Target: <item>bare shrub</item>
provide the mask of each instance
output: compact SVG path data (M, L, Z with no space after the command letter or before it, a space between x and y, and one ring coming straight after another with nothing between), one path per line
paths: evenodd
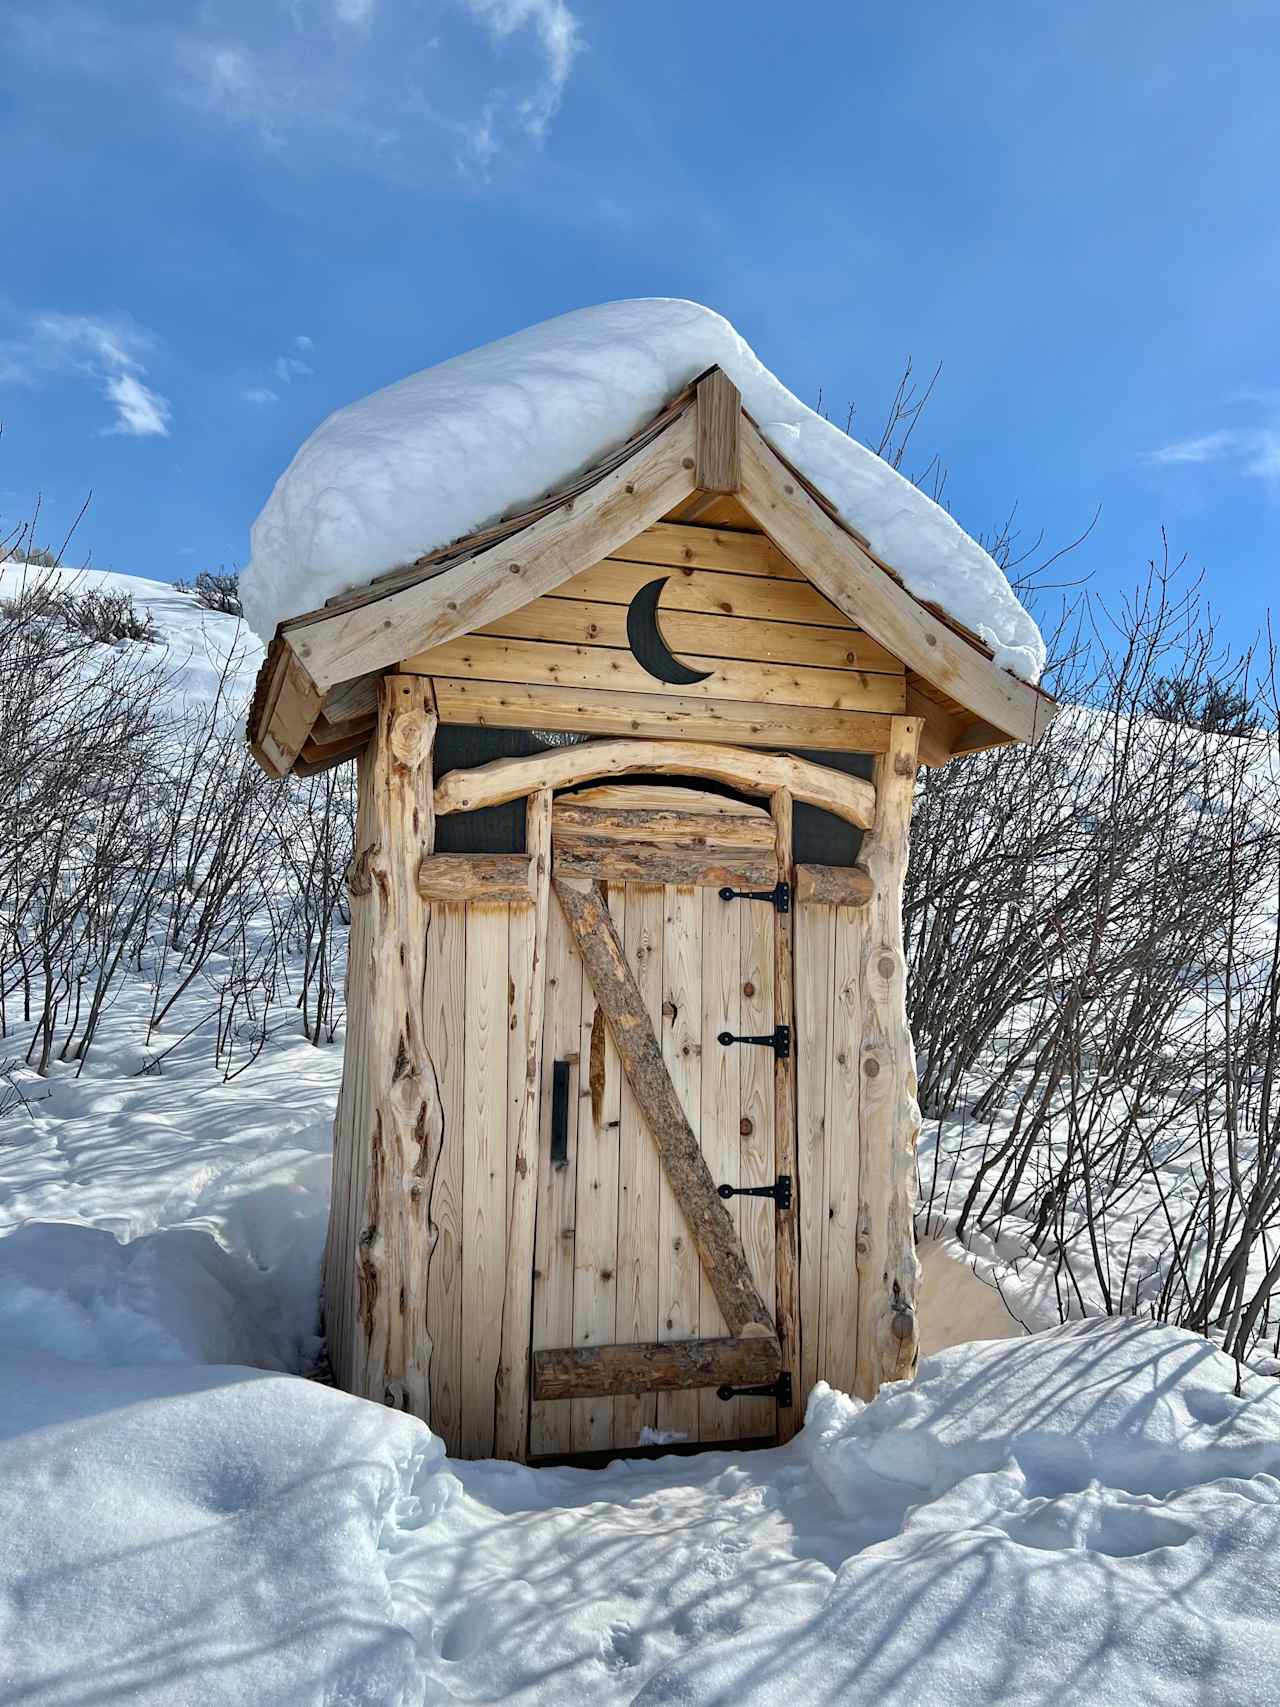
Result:
M194 582L175 580L174 586L177 591L194 595L198 604L211 611L238 616L243 615L239 592L239 573L202 571L196 575Z

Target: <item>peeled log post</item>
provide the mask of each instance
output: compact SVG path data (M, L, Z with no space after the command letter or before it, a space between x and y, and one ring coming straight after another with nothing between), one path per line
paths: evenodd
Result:
M858 1329L854 1392L869 1400L883 1383L911 1376L918 1360L916 1297L919 1273L914 1241L915 1157L920 1124L913 1045L905 1005L906 973L901 912L921 720L894 717L887 752L875 760L876 814L872 830L864 837L861 860L874 886L872 896L858 916L863 1028L858 1092L862 1151L857 1235Z
M432 756L437 720L431 685L426 678L388 674L379 684L378 720L373 738L367 820L371 840L358 853L360 880L367 883L370 908L367 938L365 1046L368 1083L365 1129L354 1136L365 1151L365 1181L357 1244L358 1313L353 1328L356 1391L429 1421L430 1340L426 1328L426 1295L431 1247L430 1197L444 1132L435 1068L425 1042L423 993L429 907L418 891L418 869L434 838Z
M788 1175L794 1183L792 1208L776 1212L775 1318L781 1347L781 1365L791 1373L798 1386L801 1381L801 1324L799 1270L799 1242L801 1177L798 1152L797 1093L794 1055L776 1063L774 1112L776 1175ZM795 1028L793 913L775 912L775 1022ZM785 882L791 880L794 843L792 795L785 789L777 791L771 799L779 874ZM803 1423L803 1392L794 1404L776 1409L779 1444L791 1439ZM817 1335L818 1323L812 1322L808 1330Z

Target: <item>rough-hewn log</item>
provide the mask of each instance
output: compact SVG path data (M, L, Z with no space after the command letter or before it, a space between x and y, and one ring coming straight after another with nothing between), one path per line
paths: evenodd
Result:
M583 1398L717 1387L721 1384L754 1385L772 1382L783 1367L778 1341L771 1336L622 1344L543 1350L533 1353L533 1396L537 1399Z
M523 1460L528 1452L531 1323L536 1205L539 1175L540 1095L546 960L551 868L551 792L546 789L531 797L526 810L526 841L535 909L526 990L525 1052L515 1152L511 1165L507 1263L499 1360L495 1381L494 1454L500 1458Z
M799 1270L800 1172L798 1159L795 1059L793 1055L775 1065L774 1143L777 1175L792 1179L792 1208L777 1211L775 1218L775 1319L781 1348L782 1366L791 1372L795 1385L800 1385L802 1368ZM775 912L774 1010L776 1023L794 1028L793 914ZM779 790L771 799L779 871L784 880L790 877L793 855L793 802L787 790ZM803 1423L805 1394L797 1391L793 1407L777 1407L777 1429L780 1443L790 1439ZM817 1332L816 1321L809 1331Z
M425 1300L431 1243L430 1201L433 1172L441 1151L442 1117L435 1070L425 1042L423 993L428 910L416 886L420 858L431 848L434 830L431 760L437 722L428 681L389 674L380 684L378 722L373 745L370 808L374 838L356 860L368 882L372 912L368 945L366 1046L369 1081L368 1130L356 1139L368 1150L358 1245L359 1308L355 1331L355 1371L358 1392L429 1420L430 1341L425 1329Z
M862 1148L857 1242L858 1324L855 1393L867 1400L885 1383L910 1376L918 1358L916 1303L919 1270L914 1245L913 1214L916 1191L916 1147L920 1124L913 1045L908 1024L901 905L908 854L910 820L917 764L918 719L896 719L890 752L876 761L877 814L873 830L863 841L862 858L873 882L873 895L856 922L860 932L862 1027L858 1097Z
M743 852L735 856L732 851L701 852L677 847L626 847L585 837L557 837L555 855L556 871L560 876L618 882L632 881L656 885L671 884L699 887L772 888L777 882L777 863L773 853Z
M606 903L597 892L553 877L553 885L612 1036L624 1074L657 1147L664 1174L686 1218L705 1273L727 1324L734 1333L774 1334L772 1315L756 1289L740 1240L716 1188L664 1062L662 1052Z
M524 758L498 759L480 767L450 771L440 778L436 788L435 807L440 815L499 804L533 792L540 787L562 788L573 782L600 777L652 772L670 776L706 776L749 793L768 795L784 787L797 799L827 810L860 828L869 828L874 818L874 788L870 782L788 754L757 752L712 743L617 738L558 748Z
M871 900L874 886L870 873L864 866L845 867L821 865L801 865L796 868L795 897L797 904L831 904L839 906L864 906Z
M463 903L473 901L499 902L509 904L530 904L534 901L535 871L530 855L482 854L431 854L422 859L418 868L418 891L424 900Z
M697 429L695 461L695 484L704 492L722 494L738 492L741 482L738 429L741 418L741 398L738 389L718 367L703 378L696 388Z
M553 829L559 838L577 834L628 845L657 843L708 850L774 849L775 834L771 818L757 809L750 809L751 815L637 808L605 808L577 805L573 796L559 798L553 810Z

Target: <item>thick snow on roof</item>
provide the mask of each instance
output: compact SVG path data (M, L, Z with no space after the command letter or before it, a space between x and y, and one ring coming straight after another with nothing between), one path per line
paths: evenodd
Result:
M765 437L817 486L919 598L935 602L991 644L998 663L1027 680L1036 681L1044 665L1044 642L996 563L946 512L865 447L798 401L763 365L726 319L695 302L655 298L616 302L573 312L429 368L332 414L308 439L279 480L251 532L251 562L240 583L246 616L259 635L270 639L278 623L530 504L620 445L696 375L717 364L732 378Z

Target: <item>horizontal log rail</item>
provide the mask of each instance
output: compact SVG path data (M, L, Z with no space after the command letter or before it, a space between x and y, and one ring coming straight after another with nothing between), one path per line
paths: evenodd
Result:
M598 1397L717 1387L723 1384L745 1386L769 1383L783 1367L777 1337L764 1336L574 1347L533 1352L533 1397L538 1400Z
M784 787L795 799L822 808L865 830L874 820L875 790L871 782L789 754L742 749L710 742L615 738L563 747L523 758L499 759L478 767L450 771L441 776L435 789L435 810L440 816L502 804L545 787L561 789L575 783L611 776L643 774L711 778L750 794L769 796Z
M794 898L797 904L830 904L849 907L865 906L874 895L874 882L869 871L863 866L798 865L796 869Z
M418 870L418 892L423 899L438 902L487 902L511 904L531 904L535 897L536 878L531 857L525 854L430 854L421 859Z

